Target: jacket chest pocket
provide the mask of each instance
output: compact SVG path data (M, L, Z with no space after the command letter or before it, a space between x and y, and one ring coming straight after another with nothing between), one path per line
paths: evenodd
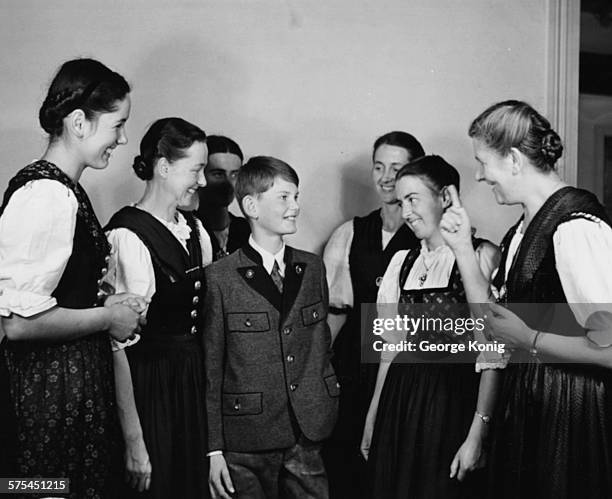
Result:
M304 326L309 326L321 321L325 319L327 315L325 306L322 301L313 304L302 308L301 311L301 315Z
M264 332L270 330L270 324L267 312L254 313L231 313L227 314L227 328L229 332L252 333Z

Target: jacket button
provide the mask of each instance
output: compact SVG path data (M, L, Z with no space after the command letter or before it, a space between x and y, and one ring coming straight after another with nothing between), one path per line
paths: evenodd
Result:
M250 319L246 319L244 323L246 325L244 326L251 327L252 325L252 321L251 323Z
M296 359L295 358L293 355L288 355L287 357L287 361L291 363L292 362Z
M198 296L194 296L192 302L195 305L199 303L199 298Z
M336 387L338 388L342 387L341 386L339 382L336 382Z
M103 276L107 274L108 270L105 266L104 268L101 269L101 275Z
M192 326L190 332L193 336L194 335L197 333L197 328L196 326Z
M314 319L317 319L319 316L318 312L316 310L314 311L313 311L312 315Z
M254 276L255 275L253 270L252 269L248 269L245 274L248 279L252 279Z
M239 411L241 407L241 405L239 401L240 400L236 400L234 405L233 407L235 411Z
M290 386L290 390L292 391L296 391L298 387L298 385L296 384L291 384Z
M196 291L201 289L201 280L200 282L199 280L194 282L194 288Z
M103 284L104 280L101 278L102 279L98 279L97 282L98 287L99 287Z
M105 294L104 292L100 290L100 291L97 292L97 298L99 299L106 295Z
M291 334L292 330L290 327L285 327L283 330L283 332L286 336L287 335Z
M110 255L106 255L108 256L105 256L104 261L107 265L110 261Z
M196 318L198 314L196 310L192 310L190 316L191 314L191 318L194 319Z

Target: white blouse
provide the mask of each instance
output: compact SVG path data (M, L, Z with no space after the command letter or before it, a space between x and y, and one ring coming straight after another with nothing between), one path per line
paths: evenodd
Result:
M556 267L564 293L578 323L584 327L590 315L594 312L604 310L612 313L612 228L594 216L587 219L581 218L574 219L559 225L553 236ZM521 222L512 238L504 270L506 278L523 238L523 226ZM601 346L612 345L612 330L588 331L588 337ZM493 294L499 297L498 290L492 287Z
M107 232L107 236L112 247L108 271L105 280L114 287L116 293L128 292L142 296L149 301L155 293L155 276L150 253L146 246L136 234L127 228L118 228ZM163 224L187 251L187 241L190 237L191 230L183 215L179 212L177 222L168 222L158 217L154 217ZM203 227L200 221L196 218L199 236L199 240L202 251L202 260L205 266L212 262L212 246L209 235Z
M47 179L40 179L28 182L13 193L0 220L0 315L9 316L12 312L25 318L47 311L58 304L51 294L58 285L71 254L78 207L78 203L72 190L58 181Z
M326 275L329 288L329 302L330 306L341 309L353 308L354 302L354 297L350 272L349 261L349 256L354 234L354 227L352 219L345 222L335 229L325 247L323 257L326 269ZM383 230L382 231L382 248L383 251L396 233Z
M421 252L415 261L403 286L403 290L421 290L445 288L449 285L452 271L455 261L455 255L449 247L444 245L430 251L426 247L425 242L421 240ZM396 253L391 260L383 277L377 296L378 317L392 317L398 314L397 304L400 298L401 292L399 284L399 278L402 266L410 250L401 250ZM490 244L481 244L475 249L480 269L483 275L489 278L499 263L499 254L496 248ZM505 367L508 357L494 352L480 352L476 364L476 370ZM391 335L382 335L384 339L393 342L400 341L404 338ZM479 341L485 341L483 336Z

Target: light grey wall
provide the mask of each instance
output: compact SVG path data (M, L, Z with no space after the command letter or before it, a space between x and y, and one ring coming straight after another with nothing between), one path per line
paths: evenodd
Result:
M547 15L546 0L325 0L53 0L0 0L0 49L2 110L0 114L1 188L18 169L41 154L46 140L37 123L37 112L52 74L64 60L78 56L94 56L125 75L133 85L133 108L127 128L130 144L117 150L106 172L86 172L83 180L103 224L119 207L137 199L142 189L130 166L142 133L154 119L170 115L181 116L202 126L209 133L224 133L238 140L247 155L266 154L277 156L293 165L300 173L302 210L299 231L291 243L318 251L335 226L356 214L365 214L376 206L369 177L371 146L376 136L396 128L410 131L422 141L427 152L441 154L462 172L464 199L481 234L497 242L517 215L517 210L497 206L488 187L474 183L472 149L466 131L470 121L489 104L507 98L523 98L546 113Z

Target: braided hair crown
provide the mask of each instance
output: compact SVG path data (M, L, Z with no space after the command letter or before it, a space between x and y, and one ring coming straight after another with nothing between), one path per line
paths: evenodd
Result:
M114 111L117 107L117 102L123 100L130 91L130 87L126 80L118 73L113 71L98 61L91 59L74 59L63 64L53 79L39 111L39 121L42 128L49 134L52 139L62 135L64 118L76 109L82 109L88 119L93 119L97 114Z

